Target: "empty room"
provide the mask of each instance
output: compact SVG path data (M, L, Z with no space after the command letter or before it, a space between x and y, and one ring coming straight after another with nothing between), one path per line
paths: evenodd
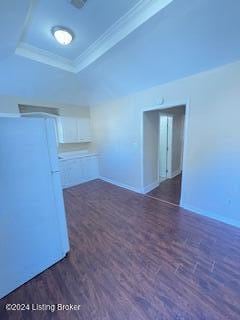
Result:
M0 320L51 320L240 320L240 44L239 40L240 18L240 0L1 0L0 5L1 44L0 49Z

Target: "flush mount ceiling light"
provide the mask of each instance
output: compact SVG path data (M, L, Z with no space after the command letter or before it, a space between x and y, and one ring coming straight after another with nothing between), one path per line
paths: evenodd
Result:
M70 30L64 27L57 26L52 29L52 33L56 41L62 45L67 46L65 45L69 45L72 42L73 38L73 32Z

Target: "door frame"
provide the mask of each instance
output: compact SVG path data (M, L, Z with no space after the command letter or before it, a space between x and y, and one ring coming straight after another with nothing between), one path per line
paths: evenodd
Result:
M185 191L186 179L185 174L186 170L186 158L188 143L188 130L189 126L190 104L190 98L189 98L185 100L179 100L166 103L158 104L142 108L141 113L140 135L141 137L140 147L141 161L141 191L143 194L147 193L146 188L144 184L144 113L150 111L155 111L172 108L179 107L184 105L185 107L185 111L184 132L183 155L182 173L181 194L180 202L180 206L182 206L182 203L183 195Z

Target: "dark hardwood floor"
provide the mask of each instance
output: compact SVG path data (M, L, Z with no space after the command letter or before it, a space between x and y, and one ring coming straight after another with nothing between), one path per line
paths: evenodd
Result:
M0 320L45 319L126 320L168 320L176 319L193 320L198 319L205 320L240 320L240 230L222 223L193 214L180 208L112 185L98 180L65 190L64 194L70 235L71 251L67 257L18 289L0 301ZM7 312L3 309L6 303L65 304L81 304L80 311L59 312Z
M181 174L171 179L168 179L164 181L156 188L147 194L148 195L157 199L169 202L178 206L180 202L181 190L182 175Z

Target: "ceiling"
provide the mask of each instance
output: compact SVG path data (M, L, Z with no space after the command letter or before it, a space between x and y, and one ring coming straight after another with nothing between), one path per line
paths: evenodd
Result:
M98 1L88 0L83 8L79 10L70 4L70 0L41 0L36 2L32 10L31 17L28 24L27 24L21 41L42 49L46 50L63 57L71 59L75 59L91 45L95 41L117 20L133 7L139 0L103 1ZM71 45L64 47L54 41L51 31L52 27L57 25L69 27L74 32L75 38Z
M113 99L213 68L236 61L240 59L240 44L239 37L240 21L239 17L240 7L240 0L174 0L163 9L156 10L142 19L136 16L140 11L135 10L135 24L133 29L125 18L132 9L138 5L139 1L123 0L89 0L84 8L79 11L69 5L68 0L42 0L34 1L32 10L29 10L32 1L26 0L9 0L0 2L0 27L1 32L0 57L0 94L9 95L15 95L26 98L45 100L52 103L61 103L78 105L95 104L109 99ZM73 45L65 48L60 47L54 42L49 30L55 24L65 25L73 30L76 35ZM31 47L37 47L41 51L23 55L16 54L17 48L21 47L21 43L26 43ZM77 69L75 65L71 65L73 69L68 69L65 62L75 61L77 57L82 56L84 52L89 53L80 59L81 68ZM103 36L109 29L108 42ZM125 35L121 38L114 38L115 34ZM124 25L119 25L118 21L125 21ZM38 56L47 53L42 60ZM52 60L58 60L55 66ZM94 42L99 45L93 47ZM118 29L111 27L117 25ZM60 63L58 57L63 59Z
M80 10L71 5L71 0L31 0L30 5L21 36L15 51L15 54L74 73L78 73L96 60L113 47L142 24L173 1L174 0L136 0L106 1L88 0L84 6ZM62 46L56 42L52 34L52 28L57 26L62 26L72 30L74 37L73 42L68 46Z

